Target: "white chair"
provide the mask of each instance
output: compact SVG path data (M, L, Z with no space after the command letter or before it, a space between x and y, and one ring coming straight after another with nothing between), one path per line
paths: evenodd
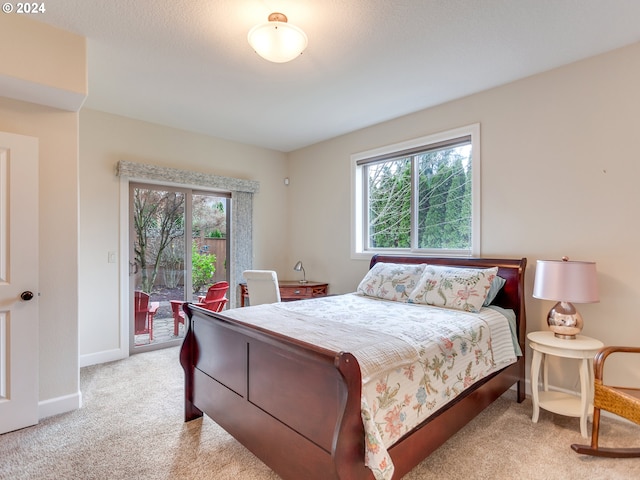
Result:
M249 297L249 304L252 306L263 304L280 302L281 300L276 271L264 270L248 270L243 272L243 275L246 280Z

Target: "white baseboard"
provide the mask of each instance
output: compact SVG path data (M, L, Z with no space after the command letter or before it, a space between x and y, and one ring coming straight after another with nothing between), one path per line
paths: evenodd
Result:
M128 350L120 349L115 349L83 355L79 356L79 364L80 368L93 365L119 360L126 358L129 356Z
M47 400L38 402L38 416L39 420L55 415L72 411L82 407L82 393L79 391L73 394Z

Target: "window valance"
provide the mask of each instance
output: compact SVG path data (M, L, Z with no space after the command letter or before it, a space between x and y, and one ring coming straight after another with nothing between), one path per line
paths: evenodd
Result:
M234 192L256 193L259 189L259 182L250 180L239 179L235 178L172 168L126 161L118 161L116 175L119 176L140 179L160 181L208 188L219 189Z

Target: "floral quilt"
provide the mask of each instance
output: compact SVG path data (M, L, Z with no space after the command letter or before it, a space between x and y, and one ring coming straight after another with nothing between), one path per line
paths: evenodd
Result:
M365 462L377 480L387 480L392 477L394 468L387 449L430 415L478 380L516 361L516 354L508 319L496 310L484 308L478 313L376 299L357 294L337 296L229 310L224 315L259 325L268 325L269 329L336 351L351 352L358 360L363 376L361 406L366 438Z

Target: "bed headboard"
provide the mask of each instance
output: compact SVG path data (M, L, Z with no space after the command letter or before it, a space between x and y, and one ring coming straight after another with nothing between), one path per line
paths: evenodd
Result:
M464 267L483 268L498 267L498 275L507 281L492 304L509 309L515 311L518 327L519 344L524 352L526 329L526 319L524 289L524 280L527 258L515 259L500 259L453 257L427 257L377 254L372 257L370 264L370 268L379 262L391 263L444 265L455 267Z

